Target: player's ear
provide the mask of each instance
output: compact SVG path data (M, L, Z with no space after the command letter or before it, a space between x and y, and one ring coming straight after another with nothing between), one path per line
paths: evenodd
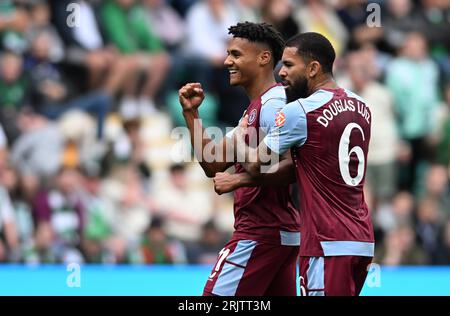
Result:
M265 66L271 62L272 56L271 52L267 50L265 50L261 52L258 59L259 59L259 63L261 66Z
M310 78L314 77L320 72L321 66L319 62L314 60L310 62L308 66L308 74Z

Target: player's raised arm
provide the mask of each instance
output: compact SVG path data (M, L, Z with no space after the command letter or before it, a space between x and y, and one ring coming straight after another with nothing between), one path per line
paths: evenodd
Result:
M248 173L238 173L232 174L225 172L221 172L217 173L213 180L215 190L219 195L230 192L242 187L269 186L280 186L290 184L296 182L295 169L289 150L277 164L271 167L267 173L260 173L257 177L253 177Z
M218 143L216 144L206 135L199 116L198 109L204 98L204 93L200 83L188 83L179 90L179 100L183 110L183 115L190 133L191 143L194 149L195 154L201 166L208 177L214 177L217 172L222 172L235 163L232 161L227 161L227 157L234 157L234 152L227 147L227 138L225 137ZM217 159L211 160L212 159L205 160L204 153L207 146L212 150L207 152Z

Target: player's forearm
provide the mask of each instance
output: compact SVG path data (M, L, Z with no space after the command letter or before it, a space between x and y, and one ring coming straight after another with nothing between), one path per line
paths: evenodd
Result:
M260 162L257 148L252 148L245 144L245 143L238 140L235 147L236 152L237 160L244 168L251 177L256 179L261 177L261 162Z
M233 177L233 188L235 189L243 187L269 186L284 185L288 183L281 181L278 177L273 174L269 176L261 173L258 177L252 177L249 173L245 172L243 173L235 174Z
M260 173L256 176L252 176L248 173L244 173L236 174L235 183L235 188L243 187L264 186L279 186L291 184L296 182L295 170L293 166L292 161L287 160L283 160L278 163L272 166L264 173Z
M194 149L195 154L198 160L200 165L208 177L214 177L217 172L225 171L228 166L226 160L223 156L218 159L215 155L217 151L216 146L213 146L211 154L214 159L204 159L207 157L204 157L205 147L210 146L211 142L214 142L210 138L206 136L205 131L203 127L197 110L192 110L188 111L183 111L183 115L190 133L190 137L191 143Z
M283 159L278 163L271 166L265 173L261 173L257 179L259 178L262 185L285 185L295 183L297 179L296 180L295 168L293 163L291 159Z

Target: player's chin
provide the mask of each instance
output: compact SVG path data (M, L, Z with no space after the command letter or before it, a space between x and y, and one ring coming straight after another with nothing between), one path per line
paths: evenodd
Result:
M231 86L237 86L241 84L240 80L236 78L230 77L230 78L229 82Z

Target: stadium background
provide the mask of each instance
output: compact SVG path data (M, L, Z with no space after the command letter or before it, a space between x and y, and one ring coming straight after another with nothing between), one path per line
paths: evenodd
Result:
M1 0L0 9L0 295L43 294L199 295L219 250L232 232L232 195L216 196L212 184L195 162L174 163L188 143L181 146L171 135L173 128L184 125L176 92L183 82L200 81L208 93L200 111L206 126L233 127L248 103L242 89L228 87L228 74L221 64L225 56L228 26L244 20L270 22L287 38L299 32L316 31L328 36L338 55L334 72L339 84L355 91L366 99L372 110L372 136L368 162L366 195L376 231L376 263L381 266L379 287L364 287L363 295L409 295L450 294L450 215L449 164L450 136L450 0L416 0L367 1L357 0L109 0L99 1L51 0ZM81 263L81 287L70 287L67 283L69 263ZM372 25L379 20L367 10L369 2L380 5L380 25Z

